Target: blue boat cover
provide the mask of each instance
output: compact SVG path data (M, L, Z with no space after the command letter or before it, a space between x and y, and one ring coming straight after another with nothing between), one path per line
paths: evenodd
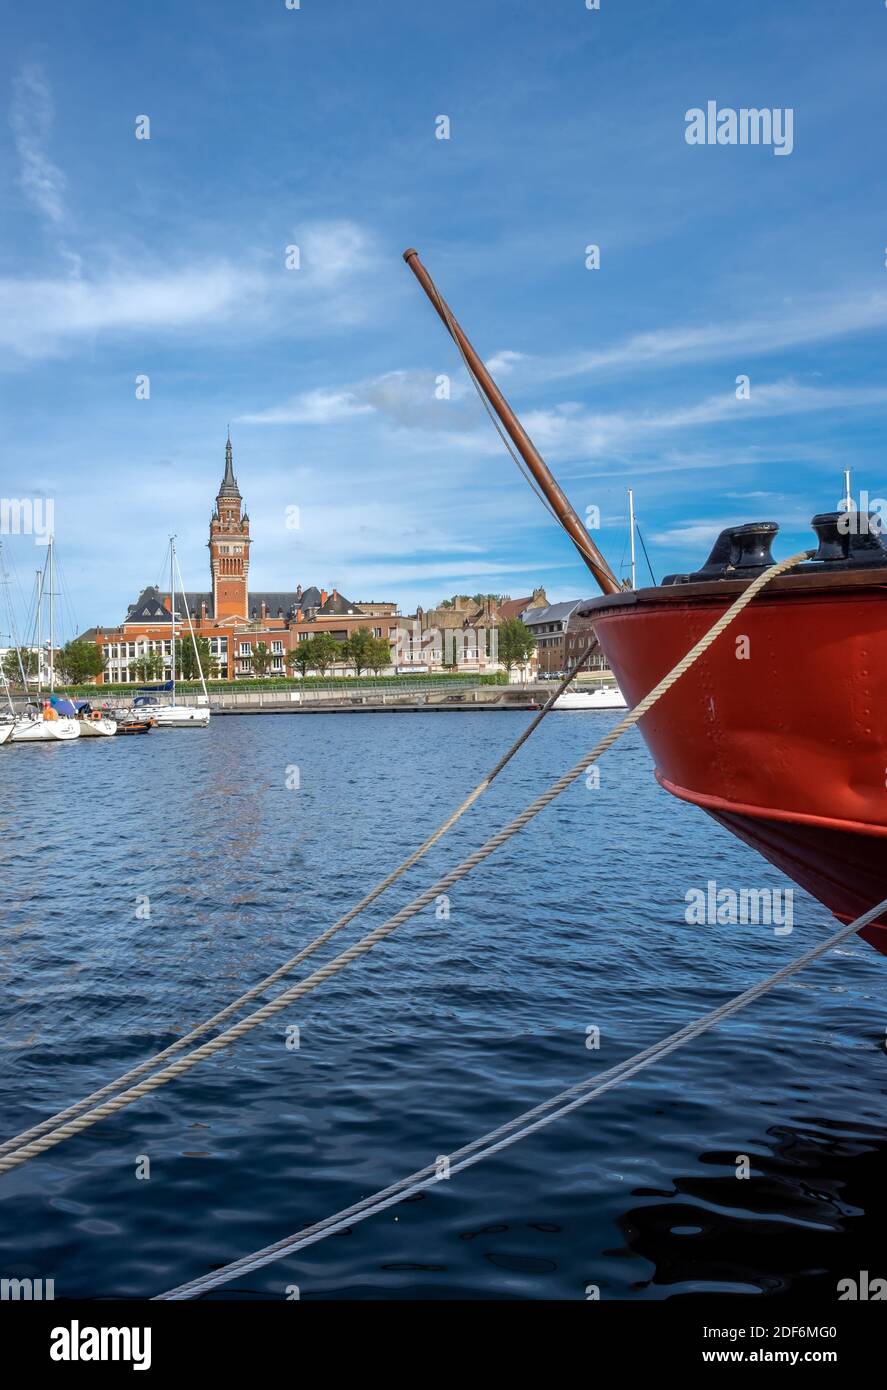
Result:
M73 716L77 714L78 707L74 702L69 699L53 695L49 697L52 706L59 715Z

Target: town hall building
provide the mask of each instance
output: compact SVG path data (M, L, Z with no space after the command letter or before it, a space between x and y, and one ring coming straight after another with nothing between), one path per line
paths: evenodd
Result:
M271 675L286 675L285 657L301 635L327 631L342 641L357 627L366 626L377 636L387 636L400 620L395 603L352 603L337 592L311 586L290 591L249 592L250 522L234 473L232 444L229 436L226 443L224 473L210 521L209 540L211 590L176 594L177 637L190 640L189 620L196 636L209 640L212 668L206 675L230 680L252 676L252 649L261 641L271 653ZM172 607L169 593L151 585L141 592L118 628L93 628L81 638L98 643L106 660L105 683L139 683L129 670L132 661L158 650L165 659L164 679L171 676Z

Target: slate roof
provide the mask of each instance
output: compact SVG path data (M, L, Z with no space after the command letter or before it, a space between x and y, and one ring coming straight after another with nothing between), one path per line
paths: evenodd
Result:
M207 606L207 617L213 617L213 605L212 592L206 592L186 591L184 596L187 612L194 618L199 618L201 614L201 606L204 601ZM184 616L182 605L182 594L176 594L176 608L179 615Z
M574 600L536 608L528 608L521 614L521 619L525 626L532 629L538 626L554 623L565 623L579 605L582 600Z
M140 622L171 621L171 614L164 604L162 594L156 586L149 586L142 591L135 603L128 607L124 622Z
M315 585L303 590L300 585L296 591L250 591L248 619L260 619L263 601L266 606L266 617L290 619L299 610L318 610L323 613L337 615L360 614L362 610L339 595L328 597L326 604L321 607L321 592ZM163 603L163 593L155 586L149 586L141 592L136 602L128 607L124 622L170 622L170 615ZM211 620L214 616L212 591L185 591L183 606L181 593L176 595L176 612L180 620L185 618L186 612L196 619L200 618L202 605L206 603L206 614Z
M340 616L346 616L351 615L360 616L363 610L337 592L333 592L328 597L326 601L319 609L319 614L325 616L333 615Z

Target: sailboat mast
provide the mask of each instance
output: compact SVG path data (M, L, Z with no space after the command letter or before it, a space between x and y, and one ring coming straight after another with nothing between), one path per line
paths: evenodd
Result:
M175 536L170 536L170 597L172 626L171 631L171 664L172 686L172 705L176 705L176 621L175 598Z
M27 681L23 657L21 640L16 623L11 594L10 576L6 566L1 542L0 544L0 581L3 587L6 604L6 611L9 624L9 632L16 652L23 693L27 698Z
M37 570L35 576L35 611L36 633L37 681L37 693L39 697L42 692L44 663L43 648L42 613L44 585L44 574L43 570ZM27 682L23 674L24 691L27 695ZM27 662L27 653L25 658Z
M178 575L180 590L183 600L183 606L187 621L204 697L208 704L208 690L198 647L196 635L184 589L184 582L180 567L176 560L176 568Z
M635 527L634 500L633 489L628 489L630 538L630 560L631 590L637 589L636 574L636 550Z
M536 482L545 499L594 576L604 594L618 593L621 587L606 560L596 545L479 356L455 319L414 248L404 252L404 259L424 290L464 357L469 369Z
M54 620L54 538L50 536L48 546L48 574L49 590L48 594L49 602L49 660L50 670L49 674L50 694L54 692L54 645L55 641Z

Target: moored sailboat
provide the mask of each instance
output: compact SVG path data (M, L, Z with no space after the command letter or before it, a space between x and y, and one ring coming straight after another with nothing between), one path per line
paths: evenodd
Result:
M169 704L161 703L153 693L138 695L120 723L143 722L147 721L159 728L200 728L208 726L210 718L207 688L195 632L184 596L184 591L175 551L175 537L170 537L171 677L165 688L169 689L171 698ZM176 603L176 577L177 573L187 618L202 689L202 702L197 705L185 705L177 702L176 687L176 644L177 626Z
M37 596L37 611L39 616L44 596L48 597L49 615L49 644L48 651L50 698L28 707L23 715L15 717L10 743L37 743L48 744L72 741L80 736L80 725L72 713L61 712L54 707L58 702L54 695L55 661L55 639L54 536L48 540L47 557ZM38 688L40 683L43 648L38 641ZM23 685L27 677L22 670Z
M10 743L44 743L67 742L79 737L81 731L77 720L67 716L55 714L48 702L43 709L32 705L26 713L18 717L14 723Z
M586 689L574 685L557 697L552 708L557 711L574 710L607 710L627 708L627 701L618 686L602 686Z
M74 701L76 716L82 737L111 737L116 735L118 727L116 721L98 711L93 709L88 701Z

